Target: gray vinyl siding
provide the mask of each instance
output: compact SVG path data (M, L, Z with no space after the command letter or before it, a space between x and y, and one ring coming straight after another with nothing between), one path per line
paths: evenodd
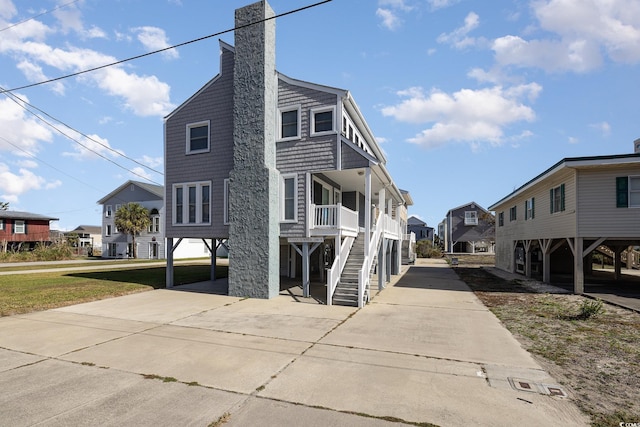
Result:
M337 106L337 96L334 94L294 85L279 80L278 104L279 108L297 105L301 105L301 139L276 142L276 166L281 174L297 173L298 183L297 223L281 223L281 237L305 236L307 223L306 202L310 196L306 194L307 184L306 180L308 172L335 170L337 163L337 133L314 136L310 136L311 109L321 107ZM334 122L334 129L339 130L339 124ZM339 116L336 112L336 122Z
M491 232L492 226L484 221L481 217L484 211L477 206L472 208L471 205L467 205L451 212L451 244L459 242L469 242L478 241L486 239L493 239L495 235ZM464 223L466 211L476 211L478 218L478 225L465 225Z
M233 167L233 82L234 53L226 49L222 49L221 60L221 72L209 84L172 114L165 122L165 144L166 172L165 178L167 237L218 238L228 237L228 225L224 225L224 183ZM172 225L173 211L173 184L202 181L211 181L211 226L194 226ZM210 120L210 152L186 155L186 134L187 124Z
M164 215L164 203L162 197L152 193L135 185L129 185L108 199L104 200L102 218L102 243L104 248L106 244L113 243L118 243L118 253L124 256L126 252L127 244L131 238L126 234L116 231L115 223L116 205L122 205L128 203L138 203L149 211L155 208L158 210L160 218L160 233L147 233L146 230L136 237L136 242L138 249L137 254L138 258L143 259L149 258L149 244L154 237L159 245L159 258L164 258L164 247L163 230L165 230ZM112 205L112 215L109 217L105 217L105 205ZM112 229L111 237L105 235L107 224L111 225ZM105 251L102 256L106 256Z
M350 169L364 168L369 167L369 160L355 150L351 147L352 143L351 142L347 143L343 142L341 152L341 166L343 170Z
M640 233L640 208L616 208L616 177L635 175L640 175L640 167L628 167L588 169L579 169L577 177L578 187L578 210L579 232L581 237L590 237L597 238L601 237L618 238L637 238Z

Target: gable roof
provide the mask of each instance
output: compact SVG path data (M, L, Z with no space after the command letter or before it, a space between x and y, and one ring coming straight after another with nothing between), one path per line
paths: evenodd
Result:
M59 218L56 218L42 215L33 213L18 211L4 210L0 210L0 219L7 219L30 220L41 220L46 221L59 220Z
M634 153L632 154L593 156L564 158L546 170L490 206L488 210L494 210L497 206L518 195L540 182L561 171L568 168L579 169L577 168L632 164L640 162L640 153Z
M470 201L472 202L467 203L451 209L448 211L446 216L447 216L453 211L455 211L465 207L473 205L486 213L489 213L489 211L485 209L474 201Z
M162 199L164 199L164 186L141 182L137 181L129 180L96 202L99 204L103 204L109 199L113 197L118 193L125 189L128 185L134 185L149 192L150 193L157 196Z
M101 226L81 225L80 225L70 232L82 231L87 232L91 234L101 234L102 232Z
M408 217L407 224L410 225L427 226L427 223L414 216Z

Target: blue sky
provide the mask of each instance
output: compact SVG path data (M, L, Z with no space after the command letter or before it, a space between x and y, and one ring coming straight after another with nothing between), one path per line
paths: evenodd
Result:
M400 188L410 191L415 204L408 210L435 228L449 209L474 200L485 208L564 157L631 153L640 132L640 5L637 0L518 0L484 1L460 0L336 0L277 20L277 69L290 77L350 90L387 156L388 168ZM0 95L0 201L8 201L11 208L61 218L53 227L65 230L101 223L100 207L95 202L129 179L163 182L163 118L219 72L219 38L233 45L233 32L83 75L11 92L21 100ZM251 2L235 0L157 0L152 3L135 0L37 0L26 2L0 0L0 87L11 89L91 68L233 28L234 10ZM270 0L276 14L312 4L314 0ZM24 109L23 100L38 108L47 125Z

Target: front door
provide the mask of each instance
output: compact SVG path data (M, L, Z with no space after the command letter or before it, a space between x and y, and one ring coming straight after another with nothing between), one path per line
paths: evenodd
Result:
M157 242L151 242L149 245L149 258L152 259L158 259L158 246L159 246Z

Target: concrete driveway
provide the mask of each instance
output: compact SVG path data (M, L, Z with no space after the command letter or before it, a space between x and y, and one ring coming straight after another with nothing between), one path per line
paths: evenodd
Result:
M309 299L304 302L285 294L268 301L171 290L157 290L53 310L0 318L0 424L15 426L121 425L265 426L301 425L310 426L379 426L424 423L446 426L585 425L589 422L569 399L543 393L560 388L443 261L419 261L362 309L320 305Z

